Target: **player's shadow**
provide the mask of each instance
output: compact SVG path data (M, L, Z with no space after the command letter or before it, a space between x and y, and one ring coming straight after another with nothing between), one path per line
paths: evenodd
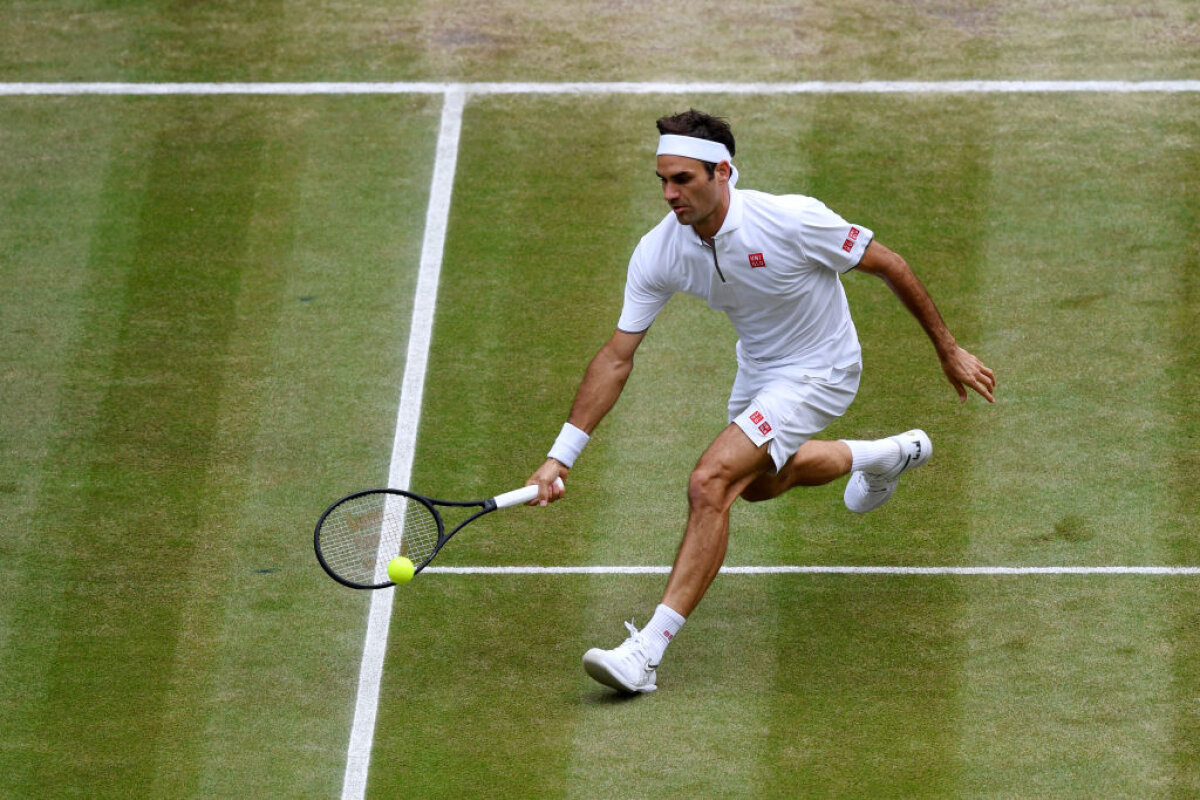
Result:
M598 688L583 694L581 698L581 703L586 706L605 707L610 707L623 705L643 699L640 694L626 694L609 689Z

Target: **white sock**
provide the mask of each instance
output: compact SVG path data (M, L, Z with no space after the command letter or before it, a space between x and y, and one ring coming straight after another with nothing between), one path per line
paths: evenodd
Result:
M671 640L675 637L683 625L686 619L665 605L659 603L651 620L641 629L652 649L651 662L658 662L661 658Z
M900 453L900 448L898 444L888 439L870 440L840 440L850 448L852 455L852 471L880 472L895 466Z

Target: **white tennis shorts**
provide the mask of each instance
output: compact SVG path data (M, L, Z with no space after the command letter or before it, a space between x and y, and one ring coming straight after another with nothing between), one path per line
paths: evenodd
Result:
M804 443L827 427L831 422L845 413L858 391L862 367L813 369L793 365L759 366L740 363L728 405L730 422L738 425L758 448L769 442L768 451L778 471Z

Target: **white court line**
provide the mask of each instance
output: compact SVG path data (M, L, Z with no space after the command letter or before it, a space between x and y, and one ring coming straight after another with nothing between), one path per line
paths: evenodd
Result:
M659 82L479 82L457 83L425 82L246 82L198 83L72 82L22 82L0 83L0 96L60 96L83 95L140 96L205 95L380 95L463 93L469 95L514 94L549 95L614 94L732 94L736 95L827 94L878 94L897 93L920 94L1058 93L1165 93L1200 92L1200 80L1108 80L963 80L959 81L902 81L714 82L681 83Z
M445 95L438 138L418 279L415 293L406 359L388 480L388 487L406 489L409 485L419 423L438 287L451 200L465 98L462 93L452 91ZM361 800L365 794L394 592L391 588L372 592L342 794L343 800Z
M823 574L866 575L936 575L975 576L1036 575L1200 575L1200 567L1184 566L1031 566L1024 567L990 566L971 567L955 566L802 566L781 565L777 566L722 566L720 574L750 575ZM589 566L567 567L539 566L488 566L477 567L429 566L421 574L466 575L669 575L671 566L630 566Z

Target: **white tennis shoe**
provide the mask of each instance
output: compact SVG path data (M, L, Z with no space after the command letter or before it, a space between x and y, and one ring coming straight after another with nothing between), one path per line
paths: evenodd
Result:
M583 658L583 665L589 676L600 683L622 692L630 694L644 693L656 690L656 675L657 663L650 663L646 636L636 628L632 622L625 622L630 635L622 644L611 650L593 648L587 651Z
M877 509L889 499L897 488L899 476L905 471L919 467L928 461L932 453L932 442L923 430L915 429L886 438L898 445L898 456L894 464L879 472L853 471L844 492L844 501L847 508L856 513L865 513Z

